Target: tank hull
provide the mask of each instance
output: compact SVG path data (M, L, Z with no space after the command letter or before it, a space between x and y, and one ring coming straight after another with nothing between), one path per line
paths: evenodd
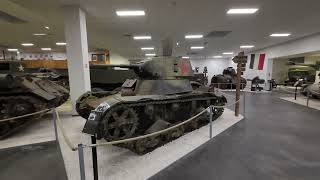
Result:
M89 116L84 128L82 132L94 135L99 139L103 138L108 141L115 141L144 135L159 131L180 123L192 117L205 109L211 105L223 106L226 102L226 98L222 96L217 96L212 93L208 92L192 91L194 92L176 95L154 95L132 96L123 96L119 93L98 99L86 101L87 108L92 109L90 115L84 115L84 117ZM183 135L191 131L199 128L209 123L209 112L207 112L194 121L187 123L173 131L166 132L151 138L131 142L120 145L138 154L144 154L153 150L158 147ZM213 121L223 114L223 108L216 108L214 112Z

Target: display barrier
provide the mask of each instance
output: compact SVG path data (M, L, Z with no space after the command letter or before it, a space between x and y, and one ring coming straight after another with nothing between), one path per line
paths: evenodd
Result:
M306 97L306 102L305 102L307 107L309 107L309 102L311 97L312 99L312 95L311 96L310 91L311 90L307 91L307 95L300 94L302 93L300 92L299 91L299 90L297 86L294 89L294 91L286 90L289 88L284 88L280 86L276 89L281 93L285 93L286 95L290 95L294 96L294 100L297 100L297 97ZM312 91L312 94L318 94L320 95L320 94L314 91Z
M203 114L209 111L210 116L209 127L209 137L211 140L212 136L212 120L214 108L224 108L232 106L241 101L241 99L239 99L239 100L229 104L222 106L214 106L212 105L208 107L199 113L192 117L178 124L165 129L152 133L132 138L125 139L116 141L113 141L102 143L97 144L95 136L91 136L91 144L83 144L81 143L76 146L73 144L67 135L62 124L60 117L58 112L54 109L55 112L54 121L56 121L57 127L60 131L64 140L69 148L73 151L74 151L78 150L79 162L80 172L80 176L81 180L85 180L85 169L84 152L84 148L92 148L93 170L94 180L98 180L98 170L97 151L97 147L103 146L120 144L147 138L154 136L159 135L177 128L181 126L194 120L199 117ZM242 97L244 104L245 102L245 93L243 93ZM233 97L235 96L228 94L221 92L225 95ZM245 117L245 108L243 108L243 117ZM245 104L242 105L245 107Z

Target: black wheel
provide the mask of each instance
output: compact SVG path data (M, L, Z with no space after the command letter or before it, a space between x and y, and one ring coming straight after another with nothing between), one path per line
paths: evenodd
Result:
M117 109L110 112L105 116L103 120L104 128L104 136L106 140L119 140L129 138L133 136L138 125L138 118L136 112L131 108L119 108L121 109Z

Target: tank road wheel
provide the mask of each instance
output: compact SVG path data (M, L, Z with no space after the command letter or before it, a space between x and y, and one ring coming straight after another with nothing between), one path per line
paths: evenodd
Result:
M129 138L133 136L138 125L138 117L135 111L131 108L120 108L108 113L108 115L104 117L103 124L104 122L104 138L107 140L114 140L112 141L119 140Z

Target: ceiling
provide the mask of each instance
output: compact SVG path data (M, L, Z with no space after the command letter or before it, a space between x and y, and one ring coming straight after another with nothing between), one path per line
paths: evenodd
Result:
M319 32L320 28L319 18L320 14L320 1L311 0L194 0L72 0L0 0L0 11L4 12L23 20L28 23L9 23L0 19L0 45L13 48L18 48L27 51L34 51L42 47L50 47L56 50L63 50L55 47L55 42L64 40L63 5L79 5L87 14L88 41L90 49L103 48L108 49L130 59L143 57L145 52L140 51L140 47L155 46L155 53L161 54L160 47L161 40L170 36L175 42L179 42L179 46L174 45L174 56L184 56L191 52L199 53L193 57L209 57L221 54L226 51L239 52L241 45L253 44L258 49L274 45ZM227 36L223 37L204 38L200 40L184 40L184 34L207 34L212 31L232 31ZM121 9L140 9L145 10L147 16L126 18L116 16L115 11ZM226 11L230 8L248 8L246 7L259 8L258 13L251 15L227 15ZM153 40L136 41L126 35L151 35ZM277 32L288 32L293 34L289 37L273 38L268 35ZM33 42L36 46L32 48L21 47L21 42ZM204 50L190 50L190 46L206 44ZM31 34L36 33L42 33L45 32L51 35L36 37ZM46 30L43 26L49 26L51 30Z

